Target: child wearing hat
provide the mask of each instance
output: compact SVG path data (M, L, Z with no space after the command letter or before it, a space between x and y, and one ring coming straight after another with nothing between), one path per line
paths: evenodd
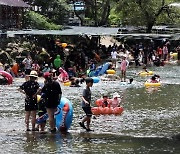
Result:
M120 106L120 100L121 102L120 97L120 96L116 91L113 95L113 98L111 103L111 107L115 108L116 107Z
M36 112L38 108L37 101L37 94L40 92L41 88L37 81L36 81L38 77L38 75L36 71L31 71L29 76L29 80L25 82L20 86L19 91L23 93L24 95L25 93L25 117L26 131L30 131L29 126L30 117L32 118L31 122L32 126L32 131L33 131L37 130L35 129L36 119Z

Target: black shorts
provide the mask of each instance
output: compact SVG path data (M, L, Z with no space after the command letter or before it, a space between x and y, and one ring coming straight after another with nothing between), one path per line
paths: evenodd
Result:
M45 107L48 108L56 109L59 104L59 100L58 102L45 102Z
M33 98L30 99L26 98L25 101L25 111L36 111L38 108L37 100Z
M91 107L82 107L84 111L86 114L86 116L91 117L92 115Z

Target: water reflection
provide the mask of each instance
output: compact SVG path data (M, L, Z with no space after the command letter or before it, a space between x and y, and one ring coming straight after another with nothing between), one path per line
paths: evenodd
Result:
M57 133L53 134L49 133L49 132L41 134L43 133L40 133L36 132L30 133L32 132L28 133L30 132L24 134L24 138L26 139L24 145L24 152L31 153L37 153L38 151L43 153L46 152L50 153L61 152L65 152L69 146L70 147L72 144L72 135L70 133L64 134Z

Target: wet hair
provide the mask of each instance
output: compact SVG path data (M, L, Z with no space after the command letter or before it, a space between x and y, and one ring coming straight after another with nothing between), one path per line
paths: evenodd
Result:
M75 84L79 85L77 84L79 84L79 80L77 78L75 81Z
M107 98L108 96L107 95L103 95L103 98Z
M133 78L131 78L129 79L130 85L133 81Z
M160 76L155 74L154 77L160 78Z
M154 76L153 75L151 79L153 80L156 80L156 77Z
M81 85L85 80L84 78L81 78L80 81Z
M85 79L86 84L89 83L93 83L93 79L89 77Z

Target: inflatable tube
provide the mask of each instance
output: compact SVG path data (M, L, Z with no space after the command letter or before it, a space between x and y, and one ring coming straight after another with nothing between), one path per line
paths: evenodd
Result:
M67 132L67 131L70 127L72 123L73 114L73 110L72 103L66 98L62 97L60 103L57 108L57 111L55 113L56 125L57 129L61 132ZM36 119L36 123L39 124L40 124L46 120L48 119L48 115L46 112L44 115ZM40 94L37 98L38 99L40 98Z
M100 80L100 78L98 77L90 77L93 79L93 83L98 83Z
M110 64L109 63L105 63L102 67L103 68L99 71L98 75L102 75L106 73L106 71L109 67Z
M62 96L60 103L57 108L60 111L55 114L56 124L57 129L61 132L67 132L67 131L70 127L72 123L73 115L73 109L72 104L67 98L63 97Z
M114 107L116 108L109 107L111 108L107 107L102 108L104 107L94 107L92 108L91 109L92 113L95 115L121 115L124 110L122 107Z
M107 71L106 69L106 73L109 74L115 74L116 73L115 70L108 69Z
M95 103L98 107L102 107L103 105L103 98L99 98L101 99L97 99L95 102ZM110 105L112 101L111 99L107 99L107 100L109 103Z
M117 115L121 115L124 110L122 107L115 107L113 110L113 114Z
M153 75L155 73L153 71L149 71L147 72L140 72L139 74L140 76Z
M161 83L160 82L156 83L145 82L144 85L146 87L152 86L156 87L161 86Z
M170 53L170 57L171 56L176 59L177 59L178 53Z
M10 73L9 73L5 71L0 71L0 75L7 79L7 84L12 84L13 80L13 78Z
M71 85L71 81L66 81L68 82L63 82L63 85L66 86L70 86Z

